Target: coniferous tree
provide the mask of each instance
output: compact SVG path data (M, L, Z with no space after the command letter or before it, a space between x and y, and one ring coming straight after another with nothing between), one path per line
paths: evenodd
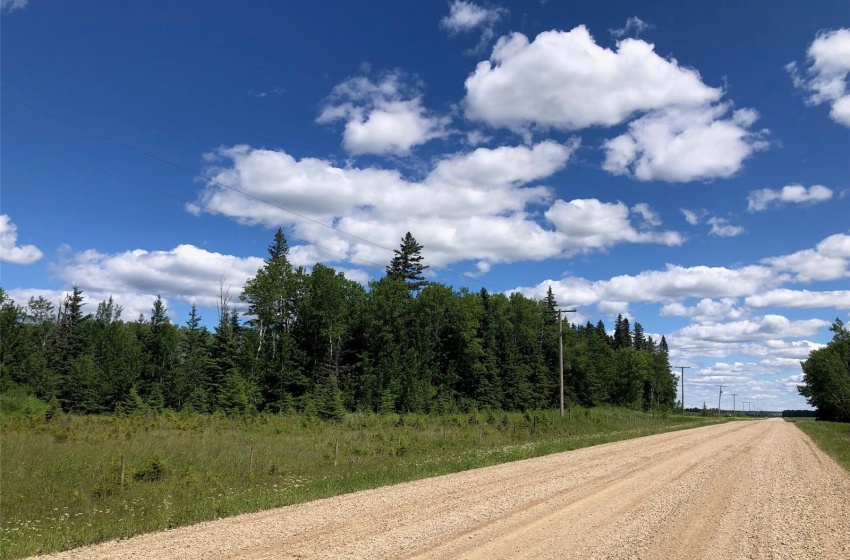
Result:
M633 345L635 349L640 350L644 350L646 345L646 341L643 328L639 322L635 322L634 326L634 330L632 338Z
M395 256L387 267L386 272L387 277L397 280L407 281L410 291L417 291L424 287L428 283L425 279L423 273L430 266L422 264L423 258L421 254L423 246L417 242L409 231L403 238L399 249L394 250Z
M26 375L22 368L24 358L28 353L24 332L21 327L25 318L24 310L0 288L0 390L6 390L11 385L22 382L27 383Z
M479 403L481 407L499 409L503 407L504 397L497 339L497 320L496 311L491 302L491 295L483 287L479 294L481 310L481 315L476 338L480 347L480 358L476 361L468 380L463 386L465 394Z
M179 346L179 362L176 368L172 386L170 390L172 400L178 408L182 409L185 405L197 412L204 412L208 410L209 401L207 393L210 383L208 376L215 364L210 356L209 343L209 334L206 328L201 326L202 317L198 314L196 306L193 302L185 328L182 331Z
M145 354L145 365L140 387L143 398L154 398L154 404L158 405L160 397L165 398L165 388L172 384L172 377L176 363L178 344L178 336L177 329L171 322L167 315L167 307L159 294L152 307L150 320L144 342ZM173 407L175 403L170 401L165 404Z
M632 346L632 339L630 329L630 324L627 318L622 317L622 314L618 314L615 326L614 341L614 345L615 349L624 349Z
M302 269L294 270L288 259L289 248L282 230L278 229L272 242L268 248L268 256L263 267L258 270L256 276L248 280L240 298L249 304L248 313L250 318L247 324L257 332L257 347L253 351L255 368L259 371L246 372L264 388L263 400L269 403L289 402L292 396L299 397L305 394L311 384L303 372L299 349L292 336L293 331L296 327L298 300L303 294L306 273Z
M138 339L131 331L130 327L120 319L122 308L110 298L100 303L91 326L91 353L102 374L101 394L99 398L105 410L114 411L123 402L131 388L138 384L145 361L142 345Z

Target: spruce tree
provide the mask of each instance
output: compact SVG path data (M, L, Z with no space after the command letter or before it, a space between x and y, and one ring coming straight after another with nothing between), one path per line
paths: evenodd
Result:
M409 231L403 238L400 245L400 249L394 250L395 256L386 268L386 273L387 277L407 282L411 291L417 291L424 287L428 282L424 279L423 272L430 266L422 264L423 259L421 252L423 246L417 242Z
M622 317L622 314L618 314L617 320L615 325L614 344L615 349L622 349L632 346L632 341L629 320Z
M645 338L644 331L642 326L639 322L635 322L634 326L633 339L633 345L635 349L639 350L643 350L647 349L647 342Z

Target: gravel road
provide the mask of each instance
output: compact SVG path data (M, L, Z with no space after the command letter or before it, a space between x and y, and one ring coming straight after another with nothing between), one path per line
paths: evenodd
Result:
M370 558L437 559L678 559L850 559L850 475L825 455L795 425L776 419L753 422L735 422L631 440L398 485L106 543L50 556L64 559L145 558L168 559L365 559Z

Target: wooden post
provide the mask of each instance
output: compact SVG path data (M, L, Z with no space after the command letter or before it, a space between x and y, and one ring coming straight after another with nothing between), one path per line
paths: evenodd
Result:
M120 486L123 490L125 482L125 470L126 466L125 455L121 453L120 466Z
M249 471L253 471L254 451L254 447L252 444L250 448L249 459Z
M334 463L334 467L337 467L338 463L339 447L339 443L337 439L335 442Z

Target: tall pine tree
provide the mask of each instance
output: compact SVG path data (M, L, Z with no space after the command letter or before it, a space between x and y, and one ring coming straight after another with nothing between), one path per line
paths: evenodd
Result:
M430 266L422 264L423 258L421 254L423 246L417 242L409 231L403 238L399 249L394 250L395 256L387 267L386 272L387 277L407 282L411 291L417 291L424 287L428 282L424 279L423 272Z

